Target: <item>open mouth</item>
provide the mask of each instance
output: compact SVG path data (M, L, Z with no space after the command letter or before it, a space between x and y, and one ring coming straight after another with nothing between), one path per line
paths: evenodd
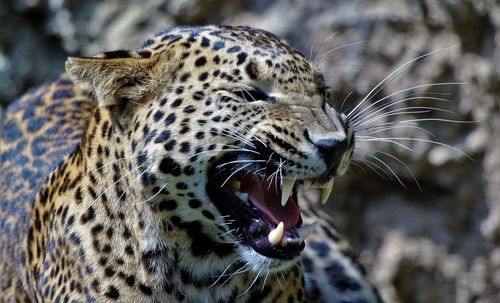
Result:
M296 180L276 175L276 167L269 163L264 166L247 158L244 162L236 155L226 157L214 164L209 172L209 180L207 184L207 192L218 209L225 217L228 228L241 243L250 247L261 255L272 258L289 260L299 256L305 245L304 240L313 233L316 224L303 225L299 206L297 202L298 191L313 188L322 188L322 200L326 201L331 192L333 185L333 177L304 180ZM233 165L226 165L229 163L236 163ZM263 173L253 173L258 171Z

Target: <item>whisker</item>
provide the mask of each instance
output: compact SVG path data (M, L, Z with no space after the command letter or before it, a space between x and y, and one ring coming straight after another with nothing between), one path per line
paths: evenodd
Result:
M423 191L414 173L413 172L402 160L395 156L389 153L379 150L371 150L373 151L377 153L380 153L389 157L395 160L405 167L411 175L420 191L423 192ZM370 151L370 149L365 149L369 151Z
M224 270L212 284L207 287L210 288L217 284L218 281L223 277L224 277L224 275L228 270L235 262L239 261L238 257L237 259L233 260Z
M325 43L329 41L332 38L340 32L338 31L337 31L331 34L325 39L322 41L317 51L317 53L319 53L323 47ZM312 55L313 51L313 44L311 44L310 55L309 57L309 61L313 61ZM316 65L316 58L315 60L314 59Z
M240 171L244 169L250 165L252 164L250 163L247 164L239 168L228 176L225 181L221 184L221 188L224 187L224 186L227 182L228 180L229 182L230 178Z
M224 285L235 276L237 275L248 271L252 268L245 264L242 266L236 271L235 272L228 275L230 277L227 279L220 285L217 287L222 287Z
M471 124L478 123L481 121L475 120L466 121L462 120L453 120L449 119L433 118L420 118L416 119L413 119L405 120L405 122L413 122L430 121L447 122L451 123L466 124Z
M222 238L226 235L227 235L236 230L237 229L233 229L229 230L223 233L218 235L218 237Z
M153 164L150 166L142 172L135 178L130 183L125 189L122 194L118 197L118 200L120 200L128 191L132 186L135 183L147 172L155 165Z
M152 200L157 196L163 191L167 184L164 184L154 195L143 201L134 203L134 204L138 205L139 204L144 204Z
M396 140L411 141L424 142L438 145L446 147L451 149L465 156L470 160L474 161L474 159L466 153L459 149L448 144L443 143L438 141L419 138L398 137L393 137L391 138L382 138L364 139L364 141L371 141L392 140Z
M366 125L378 120L389 116L393 116L397 114L403 115L406 114L413 114L428 113L433 111L440 112L455 114L453 111L443 109L434 107L422 106L409 106L411 107L406 107L392 110L374 117L368 120L368 116L357 122L352 124L356 127L361 127L364 125Z
M376 107L376 110L372 111L372 112L365 116L359 116L351 118L351 121L356 122L357 125L359 120L359 122L361 122L382 111L385 109L400 103L413 100L424 100L441 101L448 102L449 100L447 99L434 97L422 96L418 95L420 96L408 97L390 102L387 104L381 107ZM367 107L366 109L359 113L358 114L362 113L363 112L370 107ZM455 112L451 111L449 111L450 113L455 114ZM374 102L372 105L375 104ZM443 110L445 109L440 109Z
M260 269L255 278L247 289L242 293L238 295L239 297L242 296L247 293L256 282L258 279L263 269Z
M361 44L366 42L366 40L362 40L360 41L359 41L347 44L331 49L328 51L324 53L316 60L315 60L318 65L324 57L333 52L340 49L355 45Z
M377 169L381 171L391 180L393 180L393 177L384 169L379 165L378 164L366 159L357 159L354 161L359 161L366 165L367 167L375 173L382 178L385 178L384 175L383 175L377 171Z
M269 272L269 268L272 261L270 259L267 263L266 276L265 274L264 280L262 284L261 292L263 291L266 284L267 279L270 273Z
M406 188L405 184L402 181L397 175L391 167L382 160L374 155L372 154L367 154L368 156L373 158L374 159L378 161L389 170L403 187Z
M355 161L361 161L359 162L363 161L359 159L351 159L354 161L350 164L358 168L366 175L367 173L365 169L358 163L354 162Z
M431 137L436 138L436 136L431 132L426 129L422 128L413 124L404 125L406 124L399 125L401 124L395 124L395 125L378 128L376 130L372 130L368 128L357 132L358 134L362 134L371 135L382 132L395 129L402 129L407 128L416 129L430 135ZM365 132L369 130L371 130L372 131L369 132Z
M144 164L139 165L135 168L131 170L125 174L113 183L110 185L99 194L94 201L92 201L89 207L95 204L100 198L117 184L124 179L133 173L137 170L143 167L146 163L142 163Z
M220 168L230 164L241 163L247 163L262 162L266 162L266 160L256 160L253 159L249 160L236 160L223 163L224 164L217 165L217 168Z
M393 122L382 123L382 124L366 127L356 131L356 133L363 134L366 130L378 129L386 127L393 125L403 127L407 127L407 125L412 126L428 133L435 137L432 133L424 129L417 126L417 122L426 121L433 121L451 123L466 124L477 123L480 121L474 120L457 120L437 118L418 118L414 119L410 119Z
M342 112L342 109L344 105L347 100L351 95L353 92L354 91L350 91L347 96L346 96L341 104L339 111Z
M411 152L413 152L413 149L410 148L401 143L391 139L387 138L381 138L372 136L368 136L364 135L365 136L357 136L357 140L360 141L376 141L393 143L394 144Z
M124 157L122 158L118 158L111 161L105 161L107 162L103 164L96 168L96 171L99 171L103 169L108 166L110 166L118 162L119 162L130 159L130 158ZM143 152L145 153L138 153L137 156L146 155L147 155L147 152Z
M433 111L428 109L412 110L407 109L409 108L406 108L402 109L397 109L380 115L374 118L373 118L369 121L365 122L361 125L355 125L358 127L369 124L381 119L394 116L408 115L413 114L424 114L432 112Z
M464 85L467 83L459 82L442 82L438 83L428 83L415 86L403 89L390 94L382 98L375 101L361 111L360 111L353 116L349 116L349 118L353 119L360 115L361 114L366 110L377 105L378 104L392 97L407 91L410 91L421 88L437 87L441 86L460 85ZM448 93L446 93L427 92L429 93L421 93L422 95L425 94L431 94L438 95L442 94L446 95ZM442 100L444 101L448 101L450 100L444 99Z
M448 48L442 49L427 53L419 56L405 63L394 70L374 87L347 115L349 117L356 112L356 110L369 100L388 84L394 79L396 79L398 75L394 78L388 81L392 76L400 72L400 71L404 72L408 69L410 65L416 62L420 61L419 65L432 55Z

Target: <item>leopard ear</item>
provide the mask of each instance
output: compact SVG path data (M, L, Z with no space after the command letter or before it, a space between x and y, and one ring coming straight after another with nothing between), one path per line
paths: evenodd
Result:
M95 98L100 105L105 106L111 106L116 105L124 98L135 101L139 101L151 93L154 89L156 83L155 68L157 60L151 57L150 53L146 51L121 51L106 52L93 57L71 57L66 60L66 70L74 82L89 93Z

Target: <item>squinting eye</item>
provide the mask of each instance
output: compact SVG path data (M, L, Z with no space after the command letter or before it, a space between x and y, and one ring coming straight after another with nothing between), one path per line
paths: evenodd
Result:
M265 92L257 88L251 88L249 89L243 90L233 91L233 94L244 100L249 102L256 101L266 101L271 99Z

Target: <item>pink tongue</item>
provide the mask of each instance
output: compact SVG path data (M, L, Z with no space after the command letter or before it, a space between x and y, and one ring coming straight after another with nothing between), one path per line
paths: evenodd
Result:
M266 177L263 179L255 175L247 174L241 180L241 191L247 193L250 201L267 219L278 225L281 220L284 224L286 229L293 227L298 223L300 215L299 209L296 203L290 197L285 207L281 206L281 185L273 182L269 182Z

